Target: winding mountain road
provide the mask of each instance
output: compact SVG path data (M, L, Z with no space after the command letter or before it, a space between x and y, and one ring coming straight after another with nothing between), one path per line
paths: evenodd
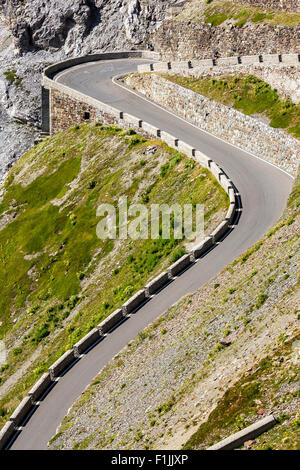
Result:
M211 279L222 269L253 244L273 225L283 212L293 181L292 177L280 169L233 146L201 130L153 104L112 83L112 77L136 70L138 64L151 62L144 59L120 59L109 61L104 61L75 66L57 74L55 80L83 93L131 114L179 138L200 150L219 164L232 180L241 195L242 207L240 220L229 235L209 252L157 294L148 302L119 326L111 332L71 367L55 384L49 393L42 399L34 412L10 446L11 449L46 449L48 440L55 434L57 428L70 407L101 369L130 341L143 329L183 296L194 291Z

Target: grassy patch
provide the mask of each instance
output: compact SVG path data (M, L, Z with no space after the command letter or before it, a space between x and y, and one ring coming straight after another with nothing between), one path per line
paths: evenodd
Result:
M189 2L187 7L175 18L179 20L205 21L207 23L211 23L213 27L216 27L223 24L226 20L231 20L235 26L243 26L246 22L259 23L265 23L275 25L298 26L300 22L300 14L295 12L289 12L273 10L267 7L267 4L265 8L260 7L248 6L224 0L213 0L208 2L203 6L202 2L197 1Z
M214 27L218 26L224 22L228 18L226 14L221 12L216 12L212 14L207 14L205 21L207 23L209 23Z
M8 70L4 71L4 74L8 82L17 86L21 84L22 80L22 78L18 76L17 72L15 69L11 69L9 68Z

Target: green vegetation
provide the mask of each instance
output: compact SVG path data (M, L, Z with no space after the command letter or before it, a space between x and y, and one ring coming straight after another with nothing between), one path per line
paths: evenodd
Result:
M7 80L10 84L13 84L17 86L21 84L22 80L22 78L17 75L17 71L14 69L9 69L6 71L4 71L4 74Z
M4 186L4 193L0 203L0 283L2 287L0 302L0 339L4 339L9 351L7 364L1 368L1 385L22 366L40 346L39 352L28 368L22 380L18 380L15 386L0 399L0 406L11 411L36 379L63 353L144 285L151 278L184 252L184 241L174 239L140 240L99 240L95 230L100 219L96 215L96 209L102 203L112 203L117 207L119 196L127 196L128 203L139 202L146 192L147 203L205 203L205 225L211 229L225 216L228 199L226 194L207 170L197 165L191 165L188 158L159 141L148 141L131 130L125 132L114 126L108 127L97 125L74 126L65 133L61 132L52 138L47 138L19 160L10 172ZM156 154L145 157L148 144L157 146Z
M271 127L284 129L296 138L300 138L300 104L295 104L289 99L284 100L279 97L276 89L272 89L270 85L253 75L231 75L218 78L198 78L178 76L163 74L162 76L167 79L193 91L232 107L242 112L247 115L261 115L269 119Z
M211 24L215 27L219 26L227 20L231 20L235 26L241 27L247 22L257 23L261 22L273 25L277 25L298 26L300 23L300 14L295 12L289 12L273 10L267 7L265 8L260 7L246 6L242 4L235 3L225 0L212 0L206 1L204 7L202 3L197 0L188 3L186 8L175 18L178 20L204 21Z
M226 14L221 12L216 12L212 14L207 14L205 22L210 24L215 27L220 25L221 24L228 18Z
M162 404L158 407L156 409L157 413L160 415L164 414L169 412L174 405L174 400L171 400L167 402Z

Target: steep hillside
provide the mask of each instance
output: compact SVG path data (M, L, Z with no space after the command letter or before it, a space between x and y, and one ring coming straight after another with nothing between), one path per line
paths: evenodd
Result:
M299 435L299 320L299 281L297 267L299 260L299 222L300 187L298 177L284 214L275 226L258 242L197 292L184 298L144 331L104 368L71 409L50 444L51 449L178 449L185 445L189 448L202 448L255 421L267 412L278 411L280 423L266 437L262 436L257 442L257 447L288 448L300 448Z
M19 160L10 172L1 190L0 211L0 339L4 340L8 353L7 362L0 367L0 423L2 424L28 388L57 358L143 286L152 277L184 254L186 240L169 239L121 240L100 240L95 233L99 219L96 215L96 208L103 203L118 204L119 197L127 195L128 203L159 204L188 203L205 205L205 225L207 230L214 229L225 216L229 197L208 171L186 157L158 141L148 141L134 132L97 124L72 127L69 131L47 138Z
M277 348L258 363L255 369L247 372L242 377L234 386L228 389L208 418L184 446L185 449L204 449L235 432L243 428L246 424L254 422L258 415L262 416L271 411L279 423L271 430L263 434L254 440L247 441L242 449L263 450L300 450L300 376L299 371L300 339L300 332L291 338L283 335Z

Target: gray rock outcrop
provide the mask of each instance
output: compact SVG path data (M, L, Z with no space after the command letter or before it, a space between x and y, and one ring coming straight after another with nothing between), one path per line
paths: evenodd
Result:
M35 138L39 135L40 117L40 78L42 70L49 64L70 56L86 54L100 51L144 48L149 34L156 30L163 22L167 8L177 2L177 0L150 0L146 2L139 0L63 0L26 0L22 2L18 0L0 0L0 181L13 162L33 145Z
M66 54L75 53L86 53L98 49L104 50L136 46L145 42L150 34L159 27L164 19L166 9L179 2L175 0L150 0L146 2L139 0L64 0L51 0L47 1L39 0L26 1L21 3L17 0L0 0L0 12L11 30L14 37L16 47L23 53L34 50L46 50L50 51L62 49Z

